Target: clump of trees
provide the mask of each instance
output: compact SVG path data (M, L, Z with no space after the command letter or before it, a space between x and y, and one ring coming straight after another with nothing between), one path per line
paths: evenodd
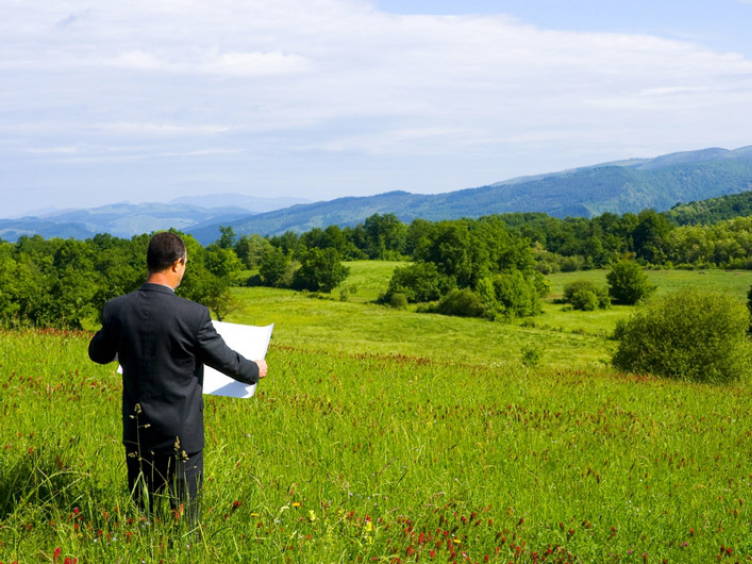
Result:
M611 300L608 287L600 285L588 280L576 280L564 286L564 293L563 302L570 304L575 310L589 311L593 311L597 309L609 309L611 306Z
M135 237L129 241L103 234L86 241L55 239L46 240L40 236L23 236L15 243L0 242L0 322L6 326L37 326L80 329L85 319L96 318L107 299L136 287L145 279L145 268L137 269L135 259L138 254L142 265L145 260L148 236Z
M128 239L121 239L108 234L99 234L85 241L54 238L47 240L38 235L20 237L16 243L0 242L0 323L5 326L24 326L81 329L87 320L97 319L106 301L114 297L137 289L146 279L146 251L150 236L145 234ZM205 248L189 235L181 234L187 246L190 265L177 292L181 296L203 303L221 320L234 306L230 293L230 287L239 283L242 266L232 247L232 236Z
M413 264L396 269L380 301L392 305L406 301L412 303L439 302L422 309L443 314L494 319L535 315L540 312L540 298L548 293L550 287L541 273L536 270L534 255L528 240L510 235L503 221L496 216L472 220L467 219L433 223L423 222L411 224L407 235L412 247Z
M749 326L749 315L745 307L736 298L725 293L704 291L693 288L687 288L660 298L655 298L644 303L633 317L617 326L614 336L618 341L618 348L613 358L613 364L619 369L639 373L648 373L671 378L703 382L722 383L738 380L748 374L752 357L747 331Z

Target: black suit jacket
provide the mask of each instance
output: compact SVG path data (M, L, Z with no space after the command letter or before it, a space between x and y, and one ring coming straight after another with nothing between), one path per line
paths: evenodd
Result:
M192 454L204 448L203 419L203 364L208 365L241 382L254 385L260 378L257 365L229 348L213 327L208 309L199 304L176 296L168 286L146 283L137 291L111 300L104 306L102 328L92 339L89 346L89 357L102 365L118 359L123 370L123 442L129 451L172 453L177 450Z

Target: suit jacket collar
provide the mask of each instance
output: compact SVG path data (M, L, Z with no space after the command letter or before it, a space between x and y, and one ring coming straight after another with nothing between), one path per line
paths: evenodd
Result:
M173 289L167 286L160 284L146 282L141 286L140 291L155 292L171 295L176 295Z

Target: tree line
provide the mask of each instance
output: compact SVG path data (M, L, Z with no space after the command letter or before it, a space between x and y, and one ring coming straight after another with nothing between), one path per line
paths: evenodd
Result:
M393 214L375 214L353 227L328 226L301 233L289 232L274 236L236 235L231 226L220 227L221 236L206 248L189 235L184 235L192 263L179 290L181 296L206 304L220 320L234 308L229 287L244 284L329 292L347 279L347 261L369 259L405 261L405 265L396 269L379 302L399 307L409 303L423 304L421 310L456 315L470 315L494 319L533 315L540 311L540 299L548 294L549 286L544 275L559 271L610 267L626 258L641 266L701 268L752 268L752 217L740 217L708 225L678 225L650 208L638 214L603 214L594 218L554 218L540 213L516 213L434 222L417 218L406 225ZM84 241L23 235L16 243L0 241L0 324L82 328L85 319L95 319L107 299L137 288L145 278L144 258L149 235L139 235L127 240L102 233ZM573 303L584 309L603 306L608 293L600 288L578 288Z
M105 234L99 234L85 241L55 238L47 240L38 235L20 237L16 243L0 242L0 323L5 326L26 326L82 329L86 320L98 319L105 302L113 297L135 290L144 282L146 275L145 257L150 236L146 234L124 239ZM178 290L181 296L204 303L221 319L230 305L229 290L231 285L239 283L238 274L243 266L233 251L212 244L205 248L190 236L184 236L191 265Z

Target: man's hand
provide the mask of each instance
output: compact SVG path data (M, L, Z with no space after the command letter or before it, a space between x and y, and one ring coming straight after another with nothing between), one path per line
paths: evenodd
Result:
M259 378L264 378L267 374L267 364L265 360L261 359L262 360L256 360L255 363L257 364L259 372Z

